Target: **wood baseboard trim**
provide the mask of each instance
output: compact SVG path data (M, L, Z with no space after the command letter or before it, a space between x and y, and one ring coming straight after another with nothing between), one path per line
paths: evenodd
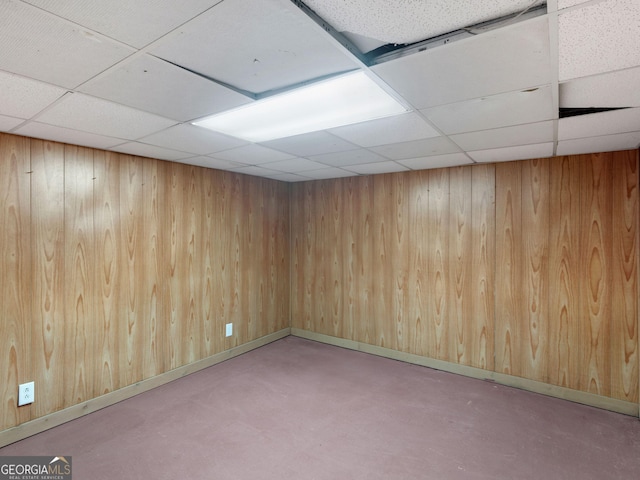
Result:
M469 377L477 379L494 381L499 384L570 401L636 417L640 417L640 404L624 401L532 380L505 374L457 364L371 345L296 328L291 328L291 335L319 342L375 355Z
M95 398L8 429L0 432L0 447L2 447L104 408L175 380L248 352L290 335L290 327L281 330L198 361L172 370Z

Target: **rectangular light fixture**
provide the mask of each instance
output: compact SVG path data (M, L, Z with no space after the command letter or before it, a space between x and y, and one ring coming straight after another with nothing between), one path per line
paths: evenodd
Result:
M315 83L256 101L252 103L193 122L193 124L221 133L253 142L260 142L347 125L404 113L409 110L362 72L359 71Z

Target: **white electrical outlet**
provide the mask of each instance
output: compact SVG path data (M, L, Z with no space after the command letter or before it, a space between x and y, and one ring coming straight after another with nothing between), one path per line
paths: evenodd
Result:
M231 323L227 323L226 326L225 336L227 337L232 336L233 332L233 324Z
M33 403L35 398L34 382L27 382L29 383L20 384L19 389L18 406L21 406Z

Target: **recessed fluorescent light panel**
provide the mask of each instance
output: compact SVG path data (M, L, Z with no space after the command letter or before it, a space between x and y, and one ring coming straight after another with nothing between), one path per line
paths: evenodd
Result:
M322 130L400 114L408 112L407 108L386 92L363 72L356 72L309 85L251 103L232 110L208 117L192 123L195 125L252 142L260 142Z

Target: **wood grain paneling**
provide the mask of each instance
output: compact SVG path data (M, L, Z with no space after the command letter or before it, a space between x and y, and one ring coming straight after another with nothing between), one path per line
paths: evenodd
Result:
M429 321L428 312L428 295L429 247L428 243L430 226L429 221L429 208L428 171L420 171L405 175L407 212L406 243L405 249L408 261L407 268L407 291L405 297L404 315L405 319L405 335L402 343L404 351L418 355L426 355L428 346L426 341L428 332Z
M464 167L450 169L449 195L450 199L448 234L449 255L448 259L450 284L448 289L449 295L448 303L449 307L449 353L448 360L455 363L469 364L470 349L473 320L471 311L472 301L471 278L472 258L472 172L470 168Z
M30 220L29 216L30 178L30 159L29 142L22 138L0 135L0 261L2 265L0 277L0 365L0 393L2 397L2 406L0 410L0 428L6 428L30 420L32 407L17 407L18 384L31 380L31 312L29 300L31 294L30 273Z
M166 352L167 311L166 302L168 295L165 245L170 241L164 230L165 206L165 185L168 163L159 160L143 159L143 188L142 205L143 213L142 224L143 228L140 253L142 259L137 267L141 272L140 289L141 300L142 350L143 377L147 379L169 370Z
M214 219L216 214L215 193L215 184L216 176L213 171L202 169L202 193L203 197L201 227L201 253L202 271L200 301L199 309L202 322L202 336L201 340L202 356L207 357L216 352L216 338L221 336L217 335L216 324L215 299L215 285L214 270L215 246L214 242L215 234L215 228Z
M548 337L548 247L549 225L549 159L534 159L522 162L522 218L527 220L521 223L523 256L522 274L523 302L524 310L521 315L521 324L519 329L521 333L520 343L522 368L521 376L539 381L547 381Z
M119 162L119 209L120 237L118 282L121 290L118 310L121 316L119 332L120 352L120 385L128 385L140 381L144 378L143 351L146 346L144 339L144 323L141 318L142 310L142 293L141 286L145 272L141 261L143 245L142 241L144 228L143 221L143 163L141 158L122 154L112 160Z
M15 136L0 133L0 267L0 360L1 428L9 428L168 372L178 366L192 364L259 337L264 337L289 325L289 185L281 182ZM34 379L38 398L35 404L17 409L17 384ZM234 336L224 339L224 323L234 322Z
M510 162L496 165L496 289L495 293L496 305L495 334L495 371L503 373L521 375L520 344L523 338L520 328L523 309L522 304L522 287L523 282L521 266L523 262L522 237L522 162Z
M64 307L65 276L64 271L64 146L59 143L31 140L31 224L33 281L32 300L32 311L33 319L31 352L33 379L41 392L45 392L34 405L37 418L60 410L64 407L64 391L63 387L65 326Z
M607 233L612 231L612 166L607 155L602 154L591 156L583 162L581 172L581 251L580 275L583 280L581 286L582 317L582 337L584 341L582 348L580 389L608 397L610 393L610 325L612 286L612 265L611 251L612 237Z
M125 358L129 347L126 341L126 313L122 322L120 316L126 312L126 302L121 299L127 295L126 289L120 289L121 269L128 268L122 258L128 256L127 246L123 245L122 224L120 217L120 191L121 183L120 170L121 164L117 154L101 152L94 152L94 192L93 203L95 235L95 278L93 282L96 289L96 301L95 310L92 314L96 329L95 347L96 355L95 390L99 394L104 394L119 388L121 383L120 372L120 353L123 349ZM124 330L123 337L125 341L121 342L119 330ZM123 280L127 278L122 274Z
M580 374L579 369L582 338L580 303L580 265L582 261L580 253L580 177L581 161L577 156L554 158L550 163L550 206L549 273L549 344L548 381L553 384L578 390Z
M428 356L438 359L445 360L450 360L449 343L450 330L456 326L449 323L449 281L450 269L448 252L449 196L449 169L438 169L429 171L429 185L428 215L430 227L428 231L427 249L429 258L428 265L427 289L429 302L428 307L429 324L427 338Z
M512 162L298 184L292 188L293 296L292 300L293 326L326 335L425 356L633 402L638 399L638 234L638 152L622 152ZM343 330L325 320L342 304Z
M64 395L66 407L85 401L99 394L95 389L96 381L96 347L97 331L103 326L96 323L93 316L96 297L94 285L94 267L96 263L94 226L93 221L94 208L93 195L94 184L93 167L93 150L81 147L67 145L64 152L65 158L65 259L65 309L65 342Z
M471 261L472 291L471 295L472 315L469 328L465 332L465 339L468 365L489 370L494 370L494 315L495 308L494 299L496 254L495 249L495 169L494 165L480 165L472 167L472 208Z
M610 158L613 169L613 202L612 209L616 214L612 216L612 244L613 278L611 322L611 395L615 398L635 402L639 401L638 390L638 273L637 269L638 255L637 249L638 239L638 164L634 152L624 152Z

